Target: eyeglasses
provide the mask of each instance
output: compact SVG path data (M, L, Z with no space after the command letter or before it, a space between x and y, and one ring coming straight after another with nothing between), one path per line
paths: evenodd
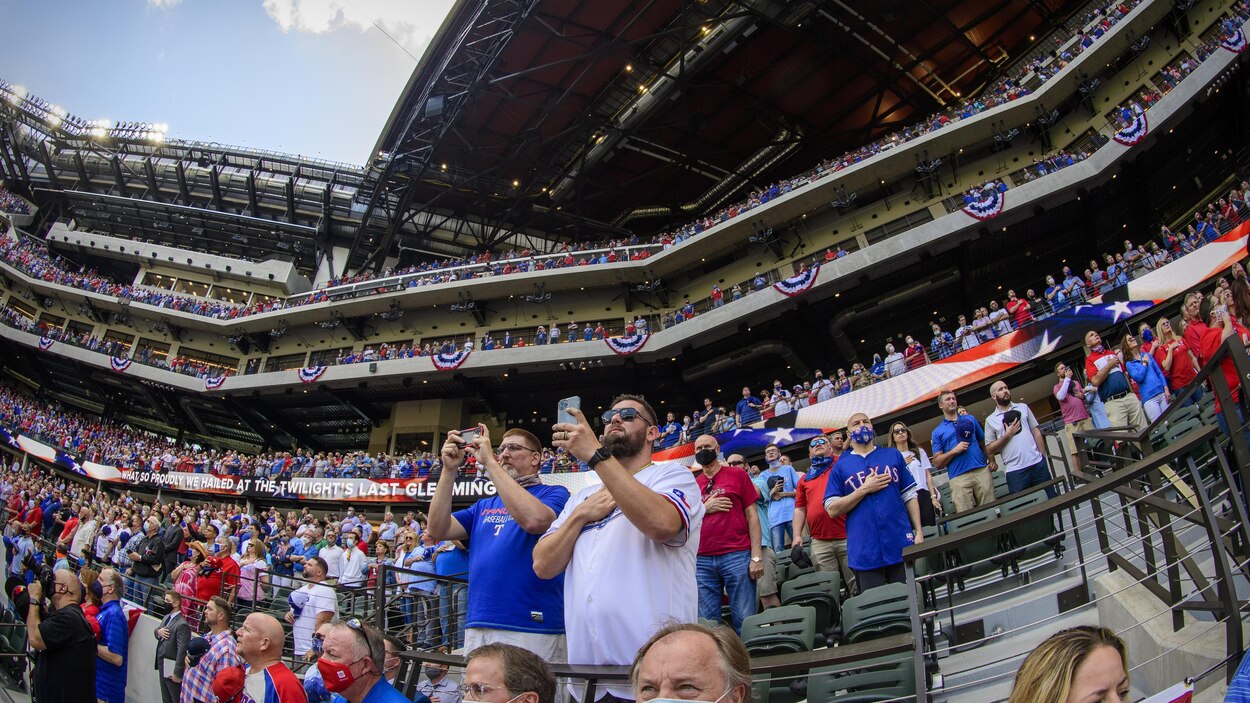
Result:
M623 422L628 422L637 418L649 425L653 424L646 419L638 409L626 407L627 408L614 408L606 411L600 416L604 424L611 423L618 415Z
M457 689L463 698L474 700L481 700L495 690L509 690L501 686L493 686L476 683L472 684L463 684L457 687Z
M499 446L496 450L497 454L508 452L528 451L529 452L538 452L539 450L530 448L519 444L505 444Z
M814 439L809 442L809 447L813 447L822 446L828 444L828 440L823 437L819 437Z

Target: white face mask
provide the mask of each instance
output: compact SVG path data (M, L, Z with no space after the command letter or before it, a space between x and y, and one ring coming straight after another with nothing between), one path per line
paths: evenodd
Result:
M732 689L728 689L712 702L704 701L668 698L651 698L645 703L718 703L727 696Z
M466 699L462 699L461 703L483 703L483 702L465 698ZM521 697L524 693L516 695L505 703L513 703L516 699Z

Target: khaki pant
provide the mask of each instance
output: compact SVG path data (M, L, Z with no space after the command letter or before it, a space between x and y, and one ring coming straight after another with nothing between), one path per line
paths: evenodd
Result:
M1140 432L1149 424L1140 399L1132 392L1114 400L1103 401L1109 422L1112 427L1129 426Z
M757 597L762 598L778 594L777 568L775 552L767 546L763 546L761 550L763 573L756 581Z
M822 540L812 539L811 544L812 558L816 571L840 573L849 594L855 595L856 591L856 580L854 572L850 568L847 559L847 540Z
M951 491L951 498L957 514L995 500L993 480L988 467L982 467L977 469L963 473L949 480Z

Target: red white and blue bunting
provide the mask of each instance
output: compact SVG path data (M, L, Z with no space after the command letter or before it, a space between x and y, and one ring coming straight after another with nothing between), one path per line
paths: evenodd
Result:
M774 288L786 296L793 297L801 294L807 291L814 283L817 277L820 268L817 266L802 272L796 275L773 284Z
M1133 118L1128 125L1113 134L1113 138L1116 142L1128 146L1136 145L1144 139L1148 132L1148 120L1140 105L1133 103L1132 108Z
M124 372L129 368L132 363L132 360L121 357L114 356L110 358L110 363L112 370L119 373Z
M981 193L979 198L961 209L975 219L984 221L999 216L1005 206L1005 194L995 189L985 189Z
M38 345L40 350L46 351L53 346L54 341L51 337L43 336L39 340Z
M224 376L212 377L214 378L206 377L204 379L204 383L206 390L216 390L222 387L227 377L223 375Z
M623 356L634 354L642 349L648 341L650 335L645 333L619 337L607 337L603 340L615 354Z
M1247 40L1242 30L1238 28L1221 41L1221 45L1226 49L1234 53L1242 53L1247 47Z
M471 352L467 350L462 350L448 354L442 353L434 354L431 358L434 366L439 370L445 371L459 368L467 359Z
M307 384L312 383L318 380L326 370L327 366L314 366L310 367L304 367L299 369L298 374L300 381Z

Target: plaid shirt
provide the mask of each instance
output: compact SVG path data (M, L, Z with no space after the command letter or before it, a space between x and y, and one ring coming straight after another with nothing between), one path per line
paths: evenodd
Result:
M210 648L195 667L186 669L181 689L180 703L212 703L215 699L212 686L213 678L224 668L234 666L243 666L244 662L236 651L236 642L230 631L225 631L209 636Z

